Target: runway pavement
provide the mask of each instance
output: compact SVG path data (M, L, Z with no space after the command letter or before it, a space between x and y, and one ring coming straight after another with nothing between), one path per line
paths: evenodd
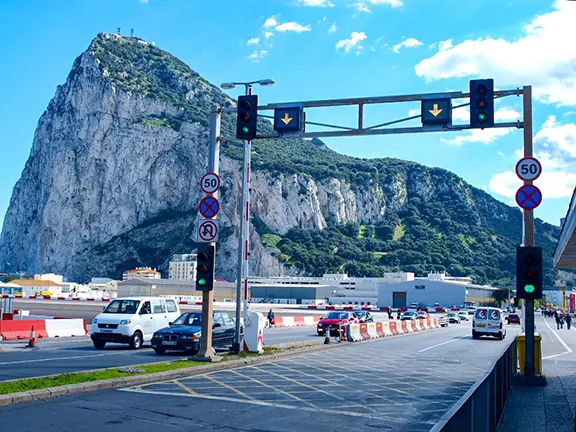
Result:
M427 431L454 402L458 400L504 350L510 339L519 331L519 327L509 326L507 339L503 341L492 339L472 340L469 322L432 331L365 342L347 344L325 352L317 351L259 364L199 374L172 381L152 383L120 390L108 390L0 408L0 415L7 430L16 429L20 432L35 431L40 428L44 431L124 431L128 430L151 431L160 428L165 431L294 431L317 429L324 431Z
M96 350L93 346L90 337L79 337L37 340L38 350L32 350L25 348L27 341L8 341L0 343L0 381L22 378L103 368L157 362L172 359L187 358L186 353L170 353L160 356L155 353L147 343L141 350L131 350L127 345L109 344L102 350ZM314 327L289 327L283 328L264 329L264 336L265 345L271 345L317 338ZM227 353L223 349L220 354Z

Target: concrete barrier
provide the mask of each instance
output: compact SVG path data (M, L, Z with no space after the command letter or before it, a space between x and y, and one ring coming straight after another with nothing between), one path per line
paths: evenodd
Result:
M274 327L283 327L306 326L315 326L322 318L322 316L279 316L275 318L275 323Z
M392 334L393 335L398 335L399 333L398 329L397 328L397 322L395 321L390 321L389 323L389 327Z
M0 321L0 334L3 340L17 340L19 339L28 340L32 327L34 327L36 338L47 338L48 336L46 329L45 320L11 320L7 321Z
M60 337L83 336L88 334L86 323L84 319L55 319L51 320L46 320L45 323L46 331L49 337Z
M351 324L347 326L346 325L347 335L347 340L351 342L353 342L362 341L363 339L360 332L360 324Z
M367 324L367 331L369 339L375 339L381 337L377 331L377 323L373 322Z
M306 326L304 316L295 316L294 319L295 325L298 326Z

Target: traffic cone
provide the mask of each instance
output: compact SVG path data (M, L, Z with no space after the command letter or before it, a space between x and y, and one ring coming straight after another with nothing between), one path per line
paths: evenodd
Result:
M28 345L26 347L30 348L34 348L36 345L36 340L34 326L32 326L31 329Z
M330 332L328 328L326 331L325 337L324 344L329 344L331 343L330 338Z

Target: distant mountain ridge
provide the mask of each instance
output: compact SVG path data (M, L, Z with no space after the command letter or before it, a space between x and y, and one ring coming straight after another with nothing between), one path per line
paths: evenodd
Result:
M61 273L80 282L95 276L119 277L128 268L143 265L157 267L167 276L167 262L173 253L187 253L195 247L193 238L198 222L197 208L201 195L198 184L207 167L207 131L210 107L215 103L224 106L236 103L174 56L142 40L100 33L75 61L65 84L60 86L39 121L29 159L14 189L0 238L0 264L5 270ZM251 275L306 274L343 271L356 276L379 276L385 271L404 270L423 275L431 270L446 271L455 276L472 275L478 283L508 283L514 276L515 247L521 238L521 212L502 203L448 171L390 158L366 160L337 154L319 140L282 139L253 142ZM239 143L223 144L221 158L221 227L217 273L220 278L235 280L242 149ZM548 282L553 278L550 258L559 228L536 220L536 242L544 248ZM223 134L233 134L235 118L225 114L222 124ZM262 132L272 132L269 122L260 122Z

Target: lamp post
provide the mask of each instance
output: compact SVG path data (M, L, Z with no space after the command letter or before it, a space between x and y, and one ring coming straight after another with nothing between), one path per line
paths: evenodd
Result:
M240 300L242 297L242 285L244 285L243 307L244 311L244 320L247 321L248 303L247 305L249 249L249 216L250 192L250 162L251 150L250 141L244 140L243 143L244 151L242 177L242 204L239 210L240 223L238 247L238 262L237 277L235 327L236 325L235 337L233 345L233 350L237 355L240 351ZM272 79L262 79L260 80L245 82L227 82L220 85L221 88L226 90L233 89L238 86L244 86L246 95L252 95L252 85L257 84L263 86L271 86L276 82Z

